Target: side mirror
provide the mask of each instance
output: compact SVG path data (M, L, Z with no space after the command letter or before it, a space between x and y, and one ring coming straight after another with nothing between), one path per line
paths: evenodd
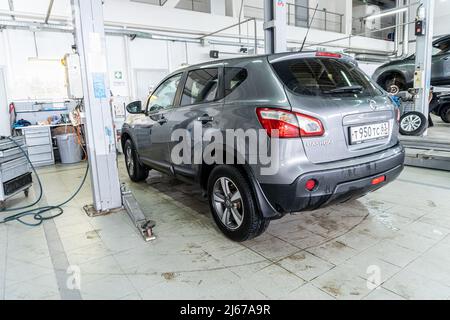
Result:
M126 108L129 113L134 114L144 113L144 111L142 109L142 105L141 101L134 101L127 105Z

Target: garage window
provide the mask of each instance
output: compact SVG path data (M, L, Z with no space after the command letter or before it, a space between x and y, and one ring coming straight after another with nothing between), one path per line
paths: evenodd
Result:
M209 102L216 100L218 93L218 83L219 75L218 68L207 68L203 69L195 70L189 72L183 92L181 103L182 106L187 105L197 104Z

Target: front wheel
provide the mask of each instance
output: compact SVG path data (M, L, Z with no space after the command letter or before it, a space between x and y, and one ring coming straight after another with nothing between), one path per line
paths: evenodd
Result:
M269 221L262 216L258 211L256 201L251 188L249 184L243 175L236 167L224 165L219 165L211 173L208 180L208 195L210 207L213 217L219 229L230 239L239 242L251 239L261 234L267 228Z
M149 172L148 168L141 164L138 158L136 151L132 142L129 138L124 144L124 148L125 162L128 174L130 178L133 182L137 182L144 181L148 176L148 172Z
M450 104L443 107L440 112L440 116L443 122L444 121L446 123L450 123Z
M425 116L420 112L412 111L414 112L408 112L402 115L400 119L400 132L402 135L417 136L422 135L425 131L427 127L427 120Z

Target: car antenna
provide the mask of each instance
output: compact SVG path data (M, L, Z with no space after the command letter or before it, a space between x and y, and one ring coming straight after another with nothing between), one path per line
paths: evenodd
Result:
M300 52L302 52L303 49L307 38L313 22L318 8L318 3L317 3L314 11L313 14L312 18L309 25L305 36L303 40L302 45L299 51Z

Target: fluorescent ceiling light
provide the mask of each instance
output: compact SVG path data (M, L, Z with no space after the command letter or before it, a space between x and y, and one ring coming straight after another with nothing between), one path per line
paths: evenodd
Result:
M401 7L403 8L400 8L392 10L381 12L377 14L372 15L365 18L367 20L369 20L382 17L399 13L407 11L407 8L405 7Z

